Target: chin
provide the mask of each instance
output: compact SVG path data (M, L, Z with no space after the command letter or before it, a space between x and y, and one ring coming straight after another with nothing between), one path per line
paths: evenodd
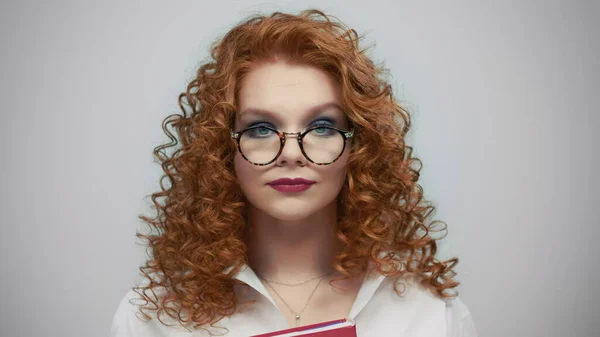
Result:
M265 205L261 210L265 213L274 218L283 221L296 221L305 219L314 214L318 209L314 203L307 204L306 202L300 203L285 203L280 205L276 205L277 201L268 205Z

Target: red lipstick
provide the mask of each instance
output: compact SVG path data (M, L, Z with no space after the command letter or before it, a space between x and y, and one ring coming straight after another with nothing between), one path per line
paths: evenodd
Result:
M315 181L308 180L301 178L289 179L291 178L282 178L266 183L271 187L279 191L284 192L300 192L308 189L311 185L315 183Z

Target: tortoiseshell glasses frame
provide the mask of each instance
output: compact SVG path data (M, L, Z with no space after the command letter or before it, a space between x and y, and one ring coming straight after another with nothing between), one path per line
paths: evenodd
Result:
M316 125L309 128L302 132L283 132L267 126L262 125L258 125L239 131L234 131L230 129L231 138L236 139L238 150L244 159L254 165L261 166L269 165L278 159L281 154L288 135L296 135L300 149L305 158L312 163L318 165L330 165L339 159L344 152L347 140L353 137L354 133L354 128L348 131L325 125ZM280 146L276 156L273 159L266 163L257 163L253 162L246 157L243 152L240 145L240 139L245 132L258 128L262 128L270 130L276 133L280 140ZM333 130L339 133L343 138L343 146L338 156L330 162L322 163L318 163L314 161L307 155L303 146L303 138L310 132L316 129L321 129L323 128Z

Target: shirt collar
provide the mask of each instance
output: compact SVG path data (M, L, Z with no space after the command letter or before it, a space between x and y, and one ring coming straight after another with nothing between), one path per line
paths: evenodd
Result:
M369 262L369 266L357 295L354 303L350 311L348 318L354 320L356 317L368 303L373 296L380 285L386 277L386 276L378 272L373 262ZM243 282L264 296L277 308L277 305L256 274L247 264L243 264L238 272L232 277ZM229 273L235 266L231 266L222 273ZM380 255L385 255L388 253L383 251Z
M278 307L276 303L270 295L270 293L266 289L263 284L253 270L247 264L243 264L238 272L232 277L243 282L257 291L264 296L276 307ZM226 273L232 270L235 267L230 267L224 272Z

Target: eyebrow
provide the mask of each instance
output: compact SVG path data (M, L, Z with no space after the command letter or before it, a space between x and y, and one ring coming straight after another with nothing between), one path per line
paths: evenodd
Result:
M242 111L240 115L240 119L242 120L246 117L254 115L258 115L276 120L280 120L278 116L275 112L264 109L250 107ZM321 104L308 109L308 114L307 118L309 119L313 117L324 110L334 108L340 111L344 111L343 110L340 105L334 102L329 102Z

